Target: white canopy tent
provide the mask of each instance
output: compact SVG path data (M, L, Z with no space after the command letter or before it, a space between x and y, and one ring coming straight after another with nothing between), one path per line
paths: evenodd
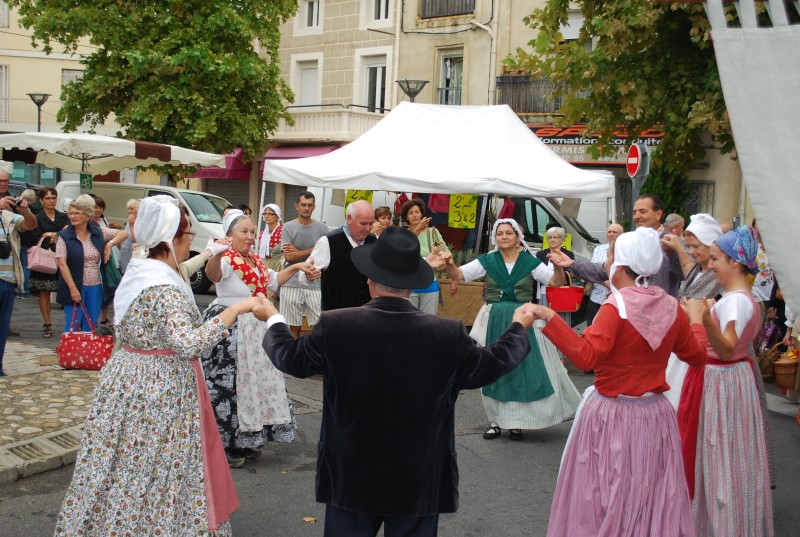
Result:
M508 106L444 106L402 102L372 128L353 142L329 154L293 160L265 160L263 180L310 187L371 190L401 192L495 194L528 197L610 197L614 195L614 178L610 173L582 170L564 161L535 136Z

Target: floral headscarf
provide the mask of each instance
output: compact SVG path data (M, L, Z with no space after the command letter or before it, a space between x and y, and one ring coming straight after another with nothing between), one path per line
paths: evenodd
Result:
M745 225L724 234L714 241L721 250L732 259L743 265L752 274L758 273L758 267L756 263L756 258L758 253L759 245L756 232L752 227Z

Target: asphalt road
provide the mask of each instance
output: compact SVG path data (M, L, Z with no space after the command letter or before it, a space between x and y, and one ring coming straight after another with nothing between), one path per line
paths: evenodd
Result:
M456 414L456 439L461 479L459 513L441 516L440 531L441 536L544 536L560 458L571 422L540 431L525 431L523 441L511 442L506 434L493 441L482 440L485 420L479 393L468 390L459 399ZM314 475L316 464L316 444L320 422L321 383L319 379L287 379L291 395L306 403L298 405L299 438L292 444L268 444L259 462L232 471L242 507L231 517L236 536L322 536L324 507L314 502ZM72 465L0 487L0 536L38 537L52 534L55 519L73 470ZM800 501L798 497L800 478L800 429L793 418L771 412L770 424L778 473L778 485L773 494L775 536L796 537L800 535ZM32 301L18 302L11 328L23 331L22 338L40 344L41 321ZM580 391L591 383L591 375L576 374L571 377ZM56 310L54 323L63 322L63 312ZM206 304L214 297L200 296L197 301ZM306 517L316 518L316 522L305 522Z

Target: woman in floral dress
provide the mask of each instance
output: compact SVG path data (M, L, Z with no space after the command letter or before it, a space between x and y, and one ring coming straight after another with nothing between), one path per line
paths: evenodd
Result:
M94 401L86 419L82 444L76 459L74 474L58 517L55 535L110 535L112 528L117 535L230 535L229 514L240 506L213 417L198 358L223 337L237 316L250 311L259 304L256 298L240 301L203 323L188 284L179 276L176 267L187 258L192 237L188 220L171 197L155 196L142 201L135 227L138 249L120 285L115 299L116 333L121 345L101 371Z
M205 350L202 357L203 370L229 466L237 468L260 457L260 450L266 441L293 442L296 422L282 372L275 369L261 346L267 326L252 315L241 315L230 328L229 335L212 348ZM251 219L238 210L229 210L222 221L230 247L215 253L206 266L206 274L215 285L218 298L210 304L204 315L205 319L213 318L230 305L246 298L275 291L298 270L302 270L311 279L319 276L308 263L299 263L289 266L278 273L268 268L253 250L256 230Z

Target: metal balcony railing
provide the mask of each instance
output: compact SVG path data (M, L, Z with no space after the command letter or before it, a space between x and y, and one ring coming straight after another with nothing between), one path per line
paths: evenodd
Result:
M560 87L564 87L563 83L554 82L546 78L533 79L528 75L506 75L496 77L496 104L508 104L516 114L527 113L557 113L564 101L561 96L553 96L554 91ZM580 95L587 95L583 91Z
M430 18L468 14L474 12L475 8L475 0L421 0L420 13L420 17L424 19Z
M447 88L437 88L439 97L439 105L460 105L461 101L462 87L449 87Z

